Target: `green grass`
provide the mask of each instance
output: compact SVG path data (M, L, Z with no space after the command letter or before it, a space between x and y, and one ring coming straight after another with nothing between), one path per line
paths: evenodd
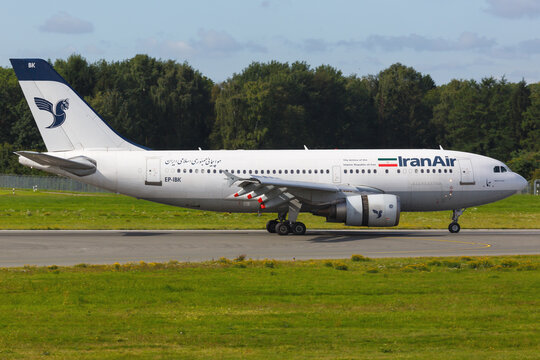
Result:
M201 263L133 264L95 266L0 268L0 359L506 359L537 359L540 352L540 255L484 258L442 258L380 259L290 262L270 261L220 261Z
M0 190L0 229L263 229L267 220L275 218L275 214L244 214L222 213L185 209L153 203L120 195L51 192L23 190L16 190L14 196L11 190ZM461 228L540 228L540 196L516 195L495 203L468 209L460 219ZM446 228L450 222L451 211L422 213L402 213L399 229ZM299 220L304 222L310 229L330 229L349 228L341 224L326 223L324 218L301 213Z

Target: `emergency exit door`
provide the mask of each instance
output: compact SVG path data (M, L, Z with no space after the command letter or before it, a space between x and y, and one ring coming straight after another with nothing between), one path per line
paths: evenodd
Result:
M146 176L145 185L149 185L160 186L162 185L161 176L161 159L157 158L149 158L146 162Z
M341 183L341 167L339 166L333 166L332 169L332 175L333 183Z
M460 177L461 175L460 184L463 185L473 185L475 184L474 175L472 164L470 160L468 159L459 159L458 162L459 162L460 170Z

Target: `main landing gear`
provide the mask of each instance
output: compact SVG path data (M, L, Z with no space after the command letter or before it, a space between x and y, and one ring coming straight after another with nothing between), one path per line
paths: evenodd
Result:
M455 209L453 210L452 221L448 227L448 230L452 233L458 233L460 230L460 225L458 224L458 220L465 210L465 208L461 208L463 209Z
M306 231L306 226L301 222L295 222L291 223L290 221L286 220L282 221L276 220L271 220L266 223L266 228L269 233L276 233L280 235L287 235L291 233L295 235L304 235Z
M290 219L286 220L287 212L278 213L278 219L267 221L266 228L269 233L276 233L280 235L287 235L291 233L295 235L304 235L306 231L306 226L301 222L296 221L300 209L299 205L297 208L289 206L289 218Z

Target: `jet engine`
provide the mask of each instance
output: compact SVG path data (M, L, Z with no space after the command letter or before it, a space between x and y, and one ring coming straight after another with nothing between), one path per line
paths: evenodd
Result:
M350 196L341 201L326 208L315 211L313 215L325 216L328 222L343 222L347 225L354 226L388 227L398 225L400 214L400 201L398 196L389 194L375 194L371 195L358 195Z

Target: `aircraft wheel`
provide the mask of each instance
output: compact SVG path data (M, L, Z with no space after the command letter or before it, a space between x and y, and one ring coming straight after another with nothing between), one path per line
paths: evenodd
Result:
M448 228L451 233L458 233L460 230L460 225L456 222L452 222L449 226Z
M278 221L276 220L271 220L267 222L266 226L266 230L270 233L275 233L276 231L276 226L278 223Z
M291 229L292 233L295 235L304 235L306 231L306 225L301 222L296 222L292 224Z
M288 223L284 222L280 222L276 224L275 228L275 232L281 236L288 235L290 231L290 227L289 227Z

